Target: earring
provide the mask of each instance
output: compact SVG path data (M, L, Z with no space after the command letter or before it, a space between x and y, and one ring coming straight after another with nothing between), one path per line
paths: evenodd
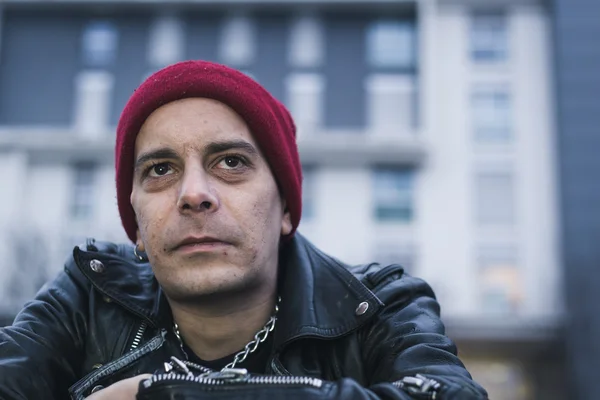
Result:
M145 261L145 257L138 254L138 243L136 243L136 244L133 251L134 254L139 261Z

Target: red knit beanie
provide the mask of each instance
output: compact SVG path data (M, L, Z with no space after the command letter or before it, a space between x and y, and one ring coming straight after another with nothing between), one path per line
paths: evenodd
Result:
M184 61L165 68L148 77L133 94L122 112L117 129L115 154L117 197L119 211L122 223L129 238L135 243L137 226L135 215L130 200L132 189L134 166L134 152L136 137L142 125L152 112L163 105L179 99L194 97L210 98L228 105L244 119L267 161L291 215L292 231L288 237L293 235L299 223L301 215L301 193L302 171L295 137L296 133L294 122L288 110L259 84L251 78L240 72L219 64L203 61Z

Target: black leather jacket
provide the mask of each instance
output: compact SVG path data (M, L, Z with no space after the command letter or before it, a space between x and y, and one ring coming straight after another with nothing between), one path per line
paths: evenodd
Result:
M326 380L327 384L320 390L308 390L298 398L341 399L420 399L400 388L402 378L419 374L440 383L435 399L488 399L485 390L475 383L456 355L455 345L444 335L444 327L439 318L439 306L430 287L423 281L404 274L401 267L373 264L351 268L324 254L298 234L284 245L280 259L280 290L282 301L274 337L274 349L267 368L267 374L312 376ZM87 246L76 249L57 278L43 287L34 300L25 306L11 326L0 329L0 399L83 399L95 387L140 374L155 372L172 355L182 357L179 345L171 329L171 314L149 265L135 260L132 246L89 242ZM266 386L257 387L257 398L277 398L286 396L285 389ZM363 314L356 308L364 301L369 305Z

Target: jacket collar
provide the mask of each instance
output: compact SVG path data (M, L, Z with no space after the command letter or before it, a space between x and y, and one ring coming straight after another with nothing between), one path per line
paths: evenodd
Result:
M358 328L373 316L383 305L379 299L349 271L347 266L320 251L300 234L296 232L295 237L283 244L280 256L280 267L279 292L282 298L275 334L275 345L277 349L293 339L308 336L326 338L333 338L342 336ZM74 258L79 268L97 290L103 294L156 327L171 325L171 315L166 301L148 263L141 263L133 256L133 247L129 245L108 245L107 249L97 244L98 251L84 251L78 248L74 249ZM365 302L369 305L364 313L357 312L358 305ZM92 268L96 262L102 263L103 268Z
M280 294L282 298L280 309L280 317L276 328L275 341L276 348L297 338L309 336L325 338L333 338L342 336L358 328L373 316L383 305L377 297L349 271L348 267L319 250L297 232L293 239L284 244L280 257ZM365 301L369 306L363 314L357 312L358 306Z

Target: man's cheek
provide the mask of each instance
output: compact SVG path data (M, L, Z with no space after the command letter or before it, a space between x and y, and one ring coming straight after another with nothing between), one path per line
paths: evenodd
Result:
M146 252L151 259L156 256L157 244L157 235L161 230L156 226L156 222L146 217L148 215L152 215L142 212L139 213L137 218L138 222L138 227L140 231L141 238L145 246Z

